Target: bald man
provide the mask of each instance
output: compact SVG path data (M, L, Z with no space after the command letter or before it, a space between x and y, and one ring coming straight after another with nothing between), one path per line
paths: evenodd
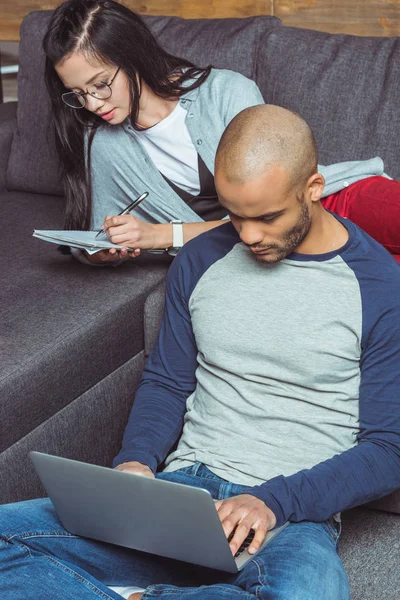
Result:
M294 251L306 254L323 254L343 246L349 238L346 227L330 213L323 209L320 200L324 187L324 177L317 172L318 155L315 140L311 130L305 121L295 113L276 106L262 105L242 111L230 124L221 139L216 158L215 179L220 201L225 207L240 238L257 260L267 263L275 263L285 258Z
M246 109L234 118L221 139L216 159L215 179L220 200L229 213L231 221L194 239L181 249L168 274L165 312L158 340L144 371L124 437L122 449L113 462L116 469L153 477L163 463L165 468L155 477L208 489L216 500L216 508L227 537L234 532L230 545L233 555L252 529L255 533L248 552L255 555L239 574L226 574L162 559L82 538L68 538L49 503L30 514L19 505L9 505L7 527L14 542L32 520L41 531L40 555L25 552L31 541L23 538L20 565L48 556L80 570L80 599L118 597L106 587L106 582L135 583L145 589L130 596L130 600L349 600L349 585L337 549L340 532L340 512L380 497L400 487L400 268L386 250L351 222L326 211L320 202L325 180L317 170L317 150L312 131L300 116L278 107L266 105ZM267 531L288 522L288 526L259 551ZM29 575L40 578L40 568Z

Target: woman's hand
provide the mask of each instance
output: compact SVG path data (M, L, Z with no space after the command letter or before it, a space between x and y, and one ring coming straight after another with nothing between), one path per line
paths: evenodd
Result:
M163 248L163 240L159 239L161 231L157 226L148 223L129 214L118 216L106 217L103 227L109 238L112 243L130 248L147 250Z
M233 530L235 532L233 537L229 544L233 555L235 554L252 529L255 533L253 540L248 548L248 552L252 554L257 551L264 541L268 531L274 527L276 523L276 519L274 514L263 501L249 494L242 494L215 503L216 508L226 536L228 539Z
M134 258L140 255L140 249L136 249L132 252L128 251L127 247L120 250L113 248L108 249L110 250L103 250L90 255L86 252L85 253L86 258L92 263L97 264L111 263L123 258L129 257L130 258Z
M130 462L122 463L115 468L115 470L125 471L126 472L143 476L145 477L154 478L155 476L154 474L148 466L136 461L132 461Z

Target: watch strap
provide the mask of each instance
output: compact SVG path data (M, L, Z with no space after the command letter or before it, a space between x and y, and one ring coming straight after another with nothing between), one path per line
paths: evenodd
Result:
M175 248L180 248L184 245L183 232L183 224L180 220L176 222L172 221L173 233L173 240L172 247Z

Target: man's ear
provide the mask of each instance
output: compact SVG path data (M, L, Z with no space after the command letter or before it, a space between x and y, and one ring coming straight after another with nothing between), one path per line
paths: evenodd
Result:
M309 197L312 202L316 202L320 200L325 186L325 180L324 176L320 173L316 173L311 176L307 182L307 189L309 193Z

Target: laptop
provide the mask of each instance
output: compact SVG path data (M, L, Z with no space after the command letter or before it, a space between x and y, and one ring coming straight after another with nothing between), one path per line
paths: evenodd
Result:
M233 573L240 571L256 554L249 555L247 548L252 538L247 539L234 557L231 551L211 495L207 490L172 482L140 476L121 471L37 452L31 451L29 455L63 525L70 533L173 559ZM269 532L260 550L268 544L286 527L287 523Z

